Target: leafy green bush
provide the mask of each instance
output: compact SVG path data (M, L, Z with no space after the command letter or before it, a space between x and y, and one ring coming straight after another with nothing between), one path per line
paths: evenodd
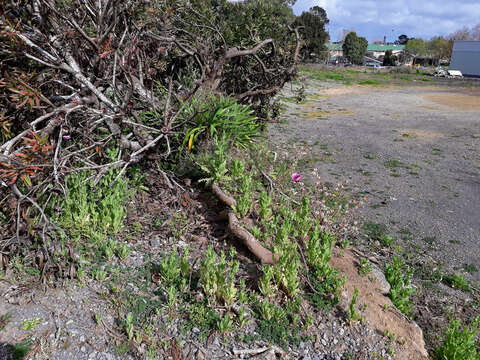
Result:
M476 317L470 326L465 326L461 327L460 321L452 319L448 328L445 332L445 339L441 346L438 347L435 354L435 359L440 360L479 360L479 354L477 350L480 345L478 338L478 334L480 334L480 317Z

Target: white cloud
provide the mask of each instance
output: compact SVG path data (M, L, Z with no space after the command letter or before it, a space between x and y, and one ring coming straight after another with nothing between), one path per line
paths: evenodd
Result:
M435 0L393 0L389 1L359 0L298 0L293 8L295 13L299 14L316 5L324 8L330 20L329 30L332 39L336 40L342 29L356 29L359 35L366 37L370 40L383 38L384 34L392 41L401 34L417 37L430 38L437 35L446 35L465 26L472 26L480 22L480 0L451 0L447 2Z

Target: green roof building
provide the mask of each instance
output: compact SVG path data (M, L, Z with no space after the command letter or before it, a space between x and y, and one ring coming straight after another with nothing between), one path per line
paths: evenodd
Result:
M382 44L368 44L367 49L367 54L373 58L377 58L385 55L386 50L391 50L394 55L404 51L406 45ZM343 56L342 43L326 43L325 45L329 51L331 57Z

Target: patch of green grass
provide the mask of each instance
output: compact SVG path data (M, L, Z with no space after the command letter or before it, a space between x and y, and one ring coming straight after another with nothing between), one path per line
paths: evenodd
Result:
M367 80L363 81L359 81L358 84L361 85L380 85L381 83L380 81L376 80Z
M372 173L370 171L362 169L360 169L356 170L364 176L372 176Z
M364 224L363 229L364 231L372 240L379 241L381 245L388 247L392 245L396 240L392 237L387 234L387 229L386 225L376 223L368 222Z
M425 237L421 240L430 245L431 245L436 242L436 237L434 236L432 237Z
M369 222L368 222L363 225L363 229L368 236L374 240L378 240L379 239L383 236L387 235L387 229L386 225L377 223Z
M374 159L378 157L378 155L373 153L367 153L362 156L366 159Z
M26 339L19 343L12 345L8 344L6 347L7 357L8 355L7 359L14 360L21 360L25 359L28 354L29 353L32 346L32 342L30 339Z
M352 83L350 78L346 77L343 73L334 71L315 70L306 68L304 67L300 67L300 73L303 73L309 77L316 80L322 81L331 80L344 83L346 85L351 85Z
M466 292L470 292L471 288L466 278L460 274L448 274L443 277L443 282L447 285L455 289L458 289Z
M378 240L383 246L389 247L397 240L391 236L387 235L382 235Z
M388 168L398 168L406 166L404 164L404 163L397 159L392 159L384 163L384 166Z
M471 274L475 272L478 272L478 268L475 265L471 264L465 264L463 267L463 269L467 272Z
M341 74L327 74L326 73L325 78L338 81L344 81L348 79L346 77Z
M258 319L258 327L256 331L260 334L262 338L269 340L285 348L290 344L298 345L303 339L299 336L300 326L300 318L296 314L300 311L301 301L300 299L288 301L285 306L279 306L264 299L260 301L257 298L254 302L255 313Z
M347 314L347 318L348 318L350 322L355 322L359 320L360 318L360 316L356 310L355 307L357 300L358 294L358 290L355 286L354 291L354 293L353 293L351 302L350 302Z
M478 360L479 358L478 348L480 347L480 343L478 336L480 333L480 317L476 317L469 326L465 325L462 327L459 320L451 320L449 327L445 331L445 338L442 344L436 349L435 356L435 360Z

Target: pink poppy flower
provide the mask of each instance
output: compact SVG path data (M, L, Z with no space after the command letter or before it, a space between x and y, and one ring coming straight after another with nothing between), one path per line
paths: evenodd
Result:
M298 173L293 173L291 177L292 181L296 183L300 182L302 179L302 175Z

